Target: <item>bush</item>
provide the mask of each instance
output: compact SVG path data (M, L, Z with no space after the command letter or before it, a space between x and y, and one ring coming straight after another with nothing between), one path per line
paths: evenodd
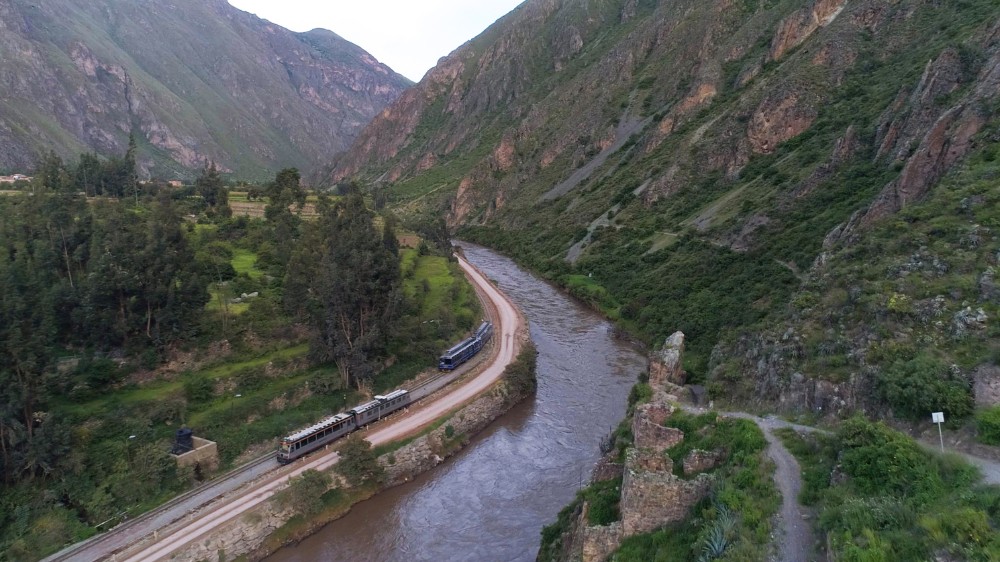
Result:
M336 468L348 481L352 486L358 486L369 483L382 484L385 479L385 470L378 462L370 443L357 434L347 438L346 444L340 451L340 460Z
M191 403L201 403L206 402L212 399L214 395L214 385L210 379L202 377L192 377L184 381L184 390L185 398Z
M913 500L919 504L924 504L940 496L944 490L944 482L936 464L932 462L928 453L924 451L911 439L881 423L872 423L860 417L855 417L845 423L838 434L842 446L841 462L842 470L851 477L851 484L862 494L871 496L890 495Z
M536 371L537 355L537 351L533 344L528 342L521 351L517 358L509 365L505 368L504 376L516 396L521 396L534 392L537 387Z
M1000 445L1000 406L993 406L995 407L980 411L976 417L979 440L990 445Z
M950 419L959 420L971 414L973 410L973 398L969 381L953 371L942 362L925 354L921 354L907 361L897 360L888 368L879 381L878 386L883 397L892 407L894 412L901 417L916 420L925 419L931 412L944 411Z
M292 478L288 487L277 496L277 501L282 507L291 508L297 512L306 515L315 515L322 509L323 505L322 497L327 491L332 480L329 474L310 469L303 472L300 476Z

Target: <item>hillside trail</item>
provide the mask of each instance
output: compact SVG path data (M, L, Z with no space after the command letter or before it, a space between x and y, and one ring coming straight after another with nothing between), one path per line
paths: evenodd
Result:
M773 540L776 547L772 562L808 562L814 559L813 552L815 537L807 508L800 503L798 498L802 488L801 469L796 459L773 433L774 429L786 427L811 431L816 430L807 426L802 426L774 418L765 418L742 412L718 412L725 417L739 418L753 421L760 428L768 444L766 454L775 464L774 482L782 496L782 505L775 519L775 530L773 534ZM707 409L682 405L682 409L695 413L705 413Z
M774 429L789 428L800 432L830 434L827 430L794 423L771 416L763 417L744 412L718 412L722 416L751 420L760 427L768 443L767 454L776 463L774 481L782 495L782 506L777 519L777 529L774 535L775 542L779 545L774 562L805 562L813 559L815 536L809 518L809 511L797 500L802 489L801 469L796 459L773 433ZM981 458L945 446L945 452L957 454L979 469L986 484L1000 485L1000 462ZM681 409L694 413L706 413L708 409L685 405ZM929 450L939 451L939 445L917 440L918 444Z
M774 480L782 496L782 505L776 523L776 531L773 538L780 547L776 549L775 562L806 562L813 559L814 531L809 520L809 512L798 500L802 487L801 469L796 459L778 438L772 432L773 428L768 419L753 419L761 429L768 443L766 452L775 464Z

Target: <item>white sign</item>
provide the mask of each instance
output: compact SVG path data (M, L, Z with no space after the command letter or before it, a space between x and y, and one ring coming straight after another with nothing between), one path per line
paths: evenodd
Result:
M935 412L933 413L932 414L932 422L935 423L944 423L944 413L942 412Z

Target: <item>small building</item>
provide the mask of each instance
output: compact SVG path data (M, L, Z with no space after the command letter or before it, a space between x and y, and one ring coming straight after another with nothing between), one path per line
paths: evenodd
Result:
M176 180L170 180L167 182L170 187L179 188L184 186L182 185L184 185L182 180L178 180L174 179Z
M219 465L219 458L216 442L194 436L192 430L184 428L177 431L176 441L171 453L179 468L192 467L204 472L211 472L217 469Z

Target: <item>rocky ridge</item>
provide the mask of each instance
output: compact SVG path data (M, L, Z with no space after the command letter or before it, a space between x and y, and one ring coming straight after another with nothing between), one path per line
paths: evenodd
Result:
M597 5L577 0L531 0L447 58L402 100L374 120L332 169L332 179L353 177L383 185L402 211L416 219L442 215L466 237L508 253L655 341L679 327L689 336L688 368L713 394L793 410L840 414L885 409L876 386L881 370L860 360L871 346L905 338L877 334L871 318L837 323L841 310L831 311L822 322L797 316L800 302L854 303L861 297L890 301L892 294L868 294L871 279L856 278L829 293L812 281L833 276L829 261L857 270L872 260L854 248L871 243L886 226L913 212L932 222L935 214L918 208L982 154L983 163L996 158L1000 59L1000 6L984 0L953 4L921 1L827 0L769 2L620 0ZM942 323L929 338L946 354L963 346L962 335L988 342L995 311L993 301L974 298L968 288L951 294L909 292L899 264L886 274L924 322ZM971 217L953 250L983 254L968 274L989 294L997 248L987 209L992 198L982 191L972 194L962 212ZM933 245L935 234L930 228L912 253Z
M163 2L56 0L45 2L14 0L0 5L0 169L31 169L40 154L52 148L66 159L88 150L104 155L124 154L130 132L139 138L140 164L145 174L162 177L187 176L209 158L224 168L250 178L288 166L314 168L348 145L367 122L409 86L409 82L358 47L323 29L297 34L236 9L223 0Z
M670 338L664 348L665 359L659 365L663 378L649 378L653 394L651 401L638 407L631 422L635 445L626 450L624 464L618 464L606 457L595 469L592 481L611 480L621 475L620 520L607 525L593 526L588 523L590 504L584 501L570 531L563 538L562 559L571 561L601 562L618 549L624 539L686 519L694 506L707 496L713 481L710 471L725 458L720 451L691 450L683 461L683 478L675 474L673 462L666 452L684 440L684 433L677 429L663 426L663 422L674 412L678 397L673 393L682 392L683 388L667 381L684 379L681 363L684 337L679 331Z

